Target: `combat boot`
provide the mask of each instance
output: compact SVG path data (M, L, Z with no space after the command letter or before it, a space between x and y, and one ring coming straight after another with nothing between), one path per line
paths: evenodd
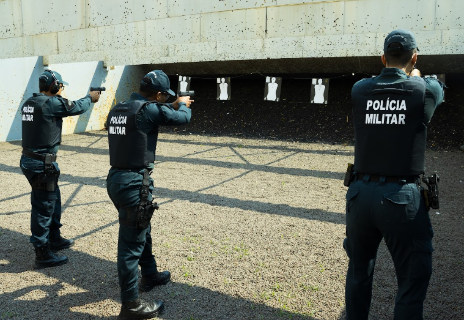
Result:
M142 301L138 300L134 301L122 302L121 310L119 316L119 320L140 319L150 319L159 315L163 311L164 307L164 303L161 301L156 301L149 303L145 302L141 302Z
M50 239L50 247L52 251L56 252L63 249L67 249L74 245L74 240L70 239L66 239L64 238L60 235L59 237L54 239Z
M163 285L167 284L170 280L171 279L171 275L169 271L157 272L159 271L156 272L151 274L147 276L142 276L139 287L139 290L143 292L148 292L152 290L155 286L159 285Z
M65 256L60 256L56 255L53 251L50 250L50 248L49 244L47 244L41 247L35 247L36 256L34 268L36 269L40 269L50 267L59 266L67 263L69 259Z

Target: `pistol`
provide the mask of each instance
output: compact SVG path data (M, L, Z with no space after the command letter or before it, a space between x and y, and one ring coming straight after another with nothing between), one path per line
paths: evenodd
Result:
M195 93L192 89L191 91L180 91L178 95L180 96L178 97L188 96L192 97L196 94Z
M106 91L106 88L104 87L90 87L90 90L88 91L98 91L103 92L101 91Z

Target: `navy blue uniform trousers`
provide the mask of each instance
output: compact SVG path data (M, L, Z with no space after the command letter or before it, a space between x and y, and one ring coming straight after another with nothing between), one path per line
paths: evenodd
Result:
M30 242L36 247L41 247L47 244L50 239L56 239L60 237L61 219L61 196L59 187L57 185L54 191L49 191L36 189L32 189L31 196L31 203L32 207L31 214L31 233ZM22 155L20 161L20 167L23 173L30 183L37 174L44 173L44 162L33 159ZM59 168L57 163L53 162L55 168L59 173Z
M423 320L423 305L432 271L432 243L433 231L424 199L417 184L402 182L391 183L369 182L366 175L363 180L352 182L346 196L346 231L347 237L343 243L349 259L349 265L347 274L345 295L347 320L367 320L371 303L373 276L377 253L380 242L383 238L392 257L397 277L398 289L395 302L394 315L394 320Z
M119 281L121 292L121 302L138 300L138 266L140 265L142 276L146 276L157 272L157 265L152 250L151 225L144 229L139 229L134 227L130 227L124 224L120 224L119 229L117 259L117 266ZM139 172L110 169L107 179L107 191L110 198L118 210L120 219L127 219L127 207L132 207L137 206L140 202L140 190L142 186L143 174L143 169ZM152 193L154 189L153 179L150 177L149 197L148 200L152 201Z

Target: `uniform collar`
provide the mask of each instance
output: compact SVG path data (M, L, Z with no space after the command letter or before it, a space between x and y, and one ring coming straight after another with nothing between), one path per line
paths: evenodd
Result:
M130 102L135 100L150 101L148 100L144 97L138 93L134 92L130 95L130 96L129 100L126 102Z
M383 68L383 69L380 75L383 76L399 76L405 78L409 77L408 76L403 70L396 68Z

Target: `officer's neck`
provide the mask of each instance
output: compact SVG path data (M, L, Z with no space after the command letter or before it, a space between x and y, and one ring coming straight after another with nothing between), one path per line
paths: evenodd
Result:
M51 97L56 95L57 94L53 94L49 91L41 91L39 92L43 94Z

